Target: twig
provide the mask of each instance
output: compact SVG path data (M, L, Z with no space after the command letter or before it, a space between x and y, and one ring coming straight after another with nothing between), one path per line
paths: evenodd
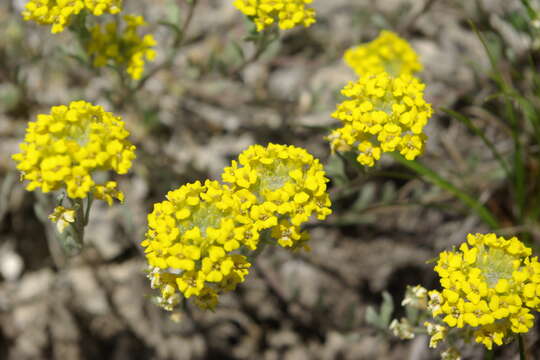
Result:
M163 62L152 69L142 78L132 90L133 93L141 89L150 78L163 69L170 67L173 63L178 51L182 46L186 38L186 33L192 21L195 11L198 0L193 0L189 5L188 13L181 29L176 35L172 45L172 49L168 57Z
M257 39L255 43L255 51L248 59L244 59L242 63L228 73L230 77L237 77L241 71L245 69L249 65L257 61L273 42L279 37L279 33L275 29L267 32L263 32Z
M519 348L520 360L525 360L527 359L526 355L524 342L523 338L521 334L518 334L518 346Z

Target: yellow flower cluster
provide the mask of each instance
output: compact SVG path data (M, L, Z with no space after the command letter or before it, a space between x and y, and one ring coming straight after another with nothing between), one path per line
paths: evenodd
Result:
M537 257L530 257L531 249L527 247L515 237L508 240L493 234L469 234L466 243L462 243L458 250L442 252L434 269L439 274L442 291L431 291L429 307L434 317L438 317L451 328L463 329L466 333L470 333L475 341L484 345L487 349L492 349L493 344L501 345L511 339L513 334L526 333L533 326L534 316L531 312L540 310L540 264ZM435 345L446 336L446 328L430 325L432 339L431 343Z
M99 16L107 12L111 14L118 14L121 10L121 0L31 0L26 4L25 9L22 13L24 20L29 21L34 21L40 24L47 25L52 24L51 33L57 33L61 32L71 23L71 17L77 15L82 11L86 10L95 16Z
M235 0L233 5L248 17L252 18L257 28L257 31L261 31L277 22L280 29L285 30L290 29L298 25L302 25L308 27L316 22L314 9L306 8L306 4L310 4L313 0Z
M11 156L18 163L16 168L22 172L22 179L29 180L27 190L32 191L40 186L44 193L65 188L69 198L86 198L90 192L97 198L112 203L113 198L123 201L123 194L116 189L116 182L109 182L103 185L96 182L92 175L93 171L112 170L122 175L128 171L135 156L135 147L127 139L129 133L125 128L121 119L106 111L100 106L95 106L84 101L75 101L66 106L53 106L50 114L40 114L35 122L30 122L27 128L24 142L20 144L21 152Z
M269 144L267 148L257 145L249 148L239 156L239 160L224 170L223 180L231 185L222 185L215 181L197 182L185 185L168 193L165 201L155 204L153 211L148 217L149 229L143 242L150 267L151 286L161 292L157 302L164 308L171 311L184 298L195 297L195 303L203 309L212 309L217 305L219 293L235 289L238 283L243 282L251 264L246 256L259 248L261 239L273 236L281 246L297 248L304 245L308 235L299 228L315 212L319 219L323 219L331 212L323 166L305 150L290 146Z
M135 80L140 79L144 70L145 60L151 61L155 59L156 53L153 47L157 44L151 33L141 37L137 32L138 28L146 24L142 16L130 15L125 15L124 18L126 25L123 30L119 31L117 22L115 21L102 25L98 24L93 27L90 32L91 35L87 45L88 54L93 57L93 65L97 67L101 67L106 65L110 62L121 67L125 68L127 73Z
M197 304L204 308L214 308L217 303L217 297L220 292L234 289L238 283L243 282L251 265L245 256L232 252L243 247L250 246L259 236L255 224L246 212L250 199L233 192L229 187L207 180L204 185L199 182L188 184L168 193L165 201L155 204L153 211L148 217L149 229L142 244L145 248L147 259L152 270L149 276L152 281L152 287L160 290L159 304L170 311L180 300L179 291L187 298L195 295Z
M321 220L331 213L329 196L326 190L326 179L323 167L320 162L305 150L297 147L274 144L270 144L266 147L255 144L240 154L238 162L233 160L232 165L224 169L222 177L223 181L232 185L235 190L247 190L256 196L257 202L250 210L252 216L257 219L258 225L263 229L271 229L271 234L281 246L297 248L304 246L308 236L300 230L301 224L307 221L313 213Z
M418 56L409 44L392 31L383 30L377 38L371 42L349 49L345 52L344 57L345 62L360 76L385 72L395 77L406 74L411 75L422 70L422 65L419 61Z
M350 99L339 104L332 116L343 122L343 127L334 130L328 137L333 151L347 151L354 147L360 152L356 160L364 166L374 166L375 162L380 159L382 153L397 151L410 160L423 153L426 137L423 133L423 129L432 114L432 108L424 99L424 85L417 79L409 75L402 75L395 78L384 72L376 75L365 76L360 78L355 82L351 82L342 90L342 94Z

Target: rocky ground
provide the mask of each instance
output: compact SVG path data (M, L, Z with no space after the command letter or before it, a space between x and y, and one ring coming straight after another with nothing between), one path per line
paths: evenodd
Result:
M407 285L437 286L430 261L439 252L463 241L466 233L487 231L488 227L449 193L425 182L386 157L375 170L356 174L351 184L339 184L338 176L353 172L330 154L324 135L336 122L330 116L340 98L339 91L355 75L341 60L346 48L374 38L381 29L392 29L411 42L426 67L421 76L427 85L427 97L435 109L450 108L472 115L503 154L513 146L510 139L495 119L500 115L483 106L493 92L488 58L468 22L472 20L480 29L500 34L502 48L518 60L531 46L530 39L509 25L508 18L521 10L520 1L396 0L314 0L318 21L312 28L289 31L259 59L235 72L240 62L235 42L249 55L255 49L243 40L248 25L228 0L200 0L185 44L170 67L159 72L147 82L134 101L116 110L126 121L137 146L138 159L129 175L118 179L127 201L109 208L97 203L87 232L87 244L82 254L68 259L62 252L52 232L34 212L40 196L24 191L10 157L22 139L27 122L55 105L81 98L113 109L118 80L110 69L94 72L82 67L70 55L77 49L69 32L54 36L36 25L24 22L18 14L24 0L0 2L0 261L0 359L277 359L436 359L438 353L428 350L425 335L403 343L365 322L367 306L380 306L383 291L388 291L396 302L395 318L403 315L398 306ZM195 180L218 179L223 167L249 144L284 143L305 147L328 166L335 212L326 222L310 224L312 252L291 253L282 249L267 249L261 255L248 280L233 293L224 296L216 312L203 312L190 305L170 315L153 305L140 242L144 235L148 211L171 189ZM503 175L480 139L441 111L436 111L427 129L429 140L422 162L467 189L498 212L506 226L513 226L504 213ZM156 22L185 16L183 0L179 13L174 1L157 0L150 2L126 2L128 10L144 14L159 43L158 59L148 69L162 62L169 52L170 31ZM538 344L538 330L526 338L532 349ZM512 358L516 348L501 350L500 358ZM481 358L472 347L466 357Z

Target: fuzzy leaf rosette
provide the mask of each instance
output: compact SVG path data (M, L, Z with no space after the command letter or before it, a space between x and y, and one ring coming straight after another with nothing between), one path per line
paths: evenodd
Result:
M400 152L407 160L413 160L424 151L425 143L427 138L423 130L432 114L431 105L425 101L424 96L425 85L415 78L409 75L402 75L395 78L386 73L361 77L355 82L351 82L341 91L348 99L339 104L332 116L341 121L343 126L335 130L327 137L333 151L348 151L355 148L358 152L357 161L364 166L372 167L381 157L382 153L389 152Z
M66 106L52 106L50 114L39 114L37 120L29 123L24 140L20 145L21 152L11 156L17 163L17 169L21 171L21 179L29 181L26 188L29 192L39 188L45 193L57 190L65 189L67 196L72 199L82 199L91 194L96 198L103 200L111 205L114 198L123 201L123 194L117 190L117 184L113 181L100 183L94 175L98 172L112 171L118 174L125 174L129 169L135 156L135 147L128 139L129 133L125 128L121 118L107 112L100 106L96 106L84 101L75 101Z
M269 229L272 237L283 247L301 248L305 246L308 239L307 233L301 230L301 225L307 221L313 213L320 220L325 219L331 212L329 199L326 184L329 180L325 176L324 168L321 163L304 149L288 145L270 144L267 146L253 145L239 155L238 161L233 160L231 166L224 169L222 176L224 182L230 184L236 191L247 190L256 197L256 204L251 207L250 212L252 218L256 219L257 226L262 229Z
M461 244L459 249L442 252L439 256L435 270L440 277L441 291L429 291L429 309L437 322L426 322L428 332L431 336L430 346L435 347L442 341L452 338L461 338L467 341L472 340L483 345L488 349L512 341L517 334L526 333L534 326L534 313L540 310L540 264L537 257L531 257L532 251L516 238L507 239L491 234L469 234L466 243Z
M355 71L358 76L363 76L385 72L394 77L402 75L413 75L417 72L422 71L423 67L417 54L407 41L401 38L393 32L384 29L377 38L371 42L354 47L347 50L344 55L344 61Z

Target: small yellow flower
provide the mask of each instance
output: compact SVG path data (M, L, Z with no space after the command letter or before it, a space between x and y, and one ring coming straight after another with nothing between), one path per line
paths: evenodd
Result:
M213 181L206 181L203 185L199 182L183 185L178 189L168 193L165 201L154 204L154 209L148 216L148 231L142 245L145 249L146 257L151 268L149 276L152 282L152 287L160 290L159 304L171 311L181 298L180 293L186 298L196 297L195 303L201 307L213 309L217 303L217 297L221 292L233 290L239 282L243 282L251 265L245 256L237 253L245 250L257 243L259 232L255 222L246 211L246 201L255 201L244 194L237 194L228 187Z
M57 33L61 32L70 24L72 17L78 15L82 11L86 10L95 16L99 16L107 12L111 14L118 14L121 10L121 0L30 0L25 6L25 10L21 13L25 21L34 21L40 24L47 25L52 24L51 33Z
M410 161L423 153L425 142L427 138L423 130L433 112L431 106L424 99L424 85L417 79L409 75L402 75L396 78L392 77L386 73L361 77L357 82L351 82L342 90L342 94L349 99L339 104L332 116L342 122L343 126L333 131L327 138L330 142L333 152L356 147L359 153L356 161L366 166L373 166L384 152L399 152Z
M65 188L68 197L75 199L87 197L90 192L111 204L113 197L122 200L124 195L117 191L115 182L110 182L105 185L98 184L92 176L95 171L112 170L119 174L124 174L128 171L135 156L135 147L127 139L129 133L125 128L121 119L106 111L100 106L95 106L84 101L75 101L66 106L53 106L50 114L40 114L35 122L29 122L24 142L20 146L21 152L11 156L17 163L17 169L22 172L22 179L30 181L26 188L29 192L39 188L45 193Z
M527 247L515 237L507 240L494 234L469 234L466 243L461 244L458 250L442 252L434 269L439 275L443 291L430 291L430 307L433 316L440 319L451 328L463 329L465 333L471 334L475 341L484 345L488 349L492 349L494 344L501 345L516 334L528 332L533 326L534 320L532 312L540 310L540 264L536 257L530 257L531 249ZM440 331L431 336L436 336L435 345L440 341Z
M124 198L124 194L117 190L117 183L114 181L109 181L104 185L96 185L93 190L93 194L96 199L99 199L107 202L110 207L113 203L113 199L116 199L123 203Z
M313 0L235 0L233 4L235 7L247 16L253 19L258 31L261 31L277 22L280 29L285 30L290 29L298 25L308 27L316 22L314 9L307 8L305 4L310 4Z
M313 213L319 220L323 220L331 213L329 196L326 190L327 179L322 164L304 149L292 146L270 144L266 147L259 145L253 145L239 155L238 161L233 160L231 166L224 169L222 176L223 181L232 185L233 189L240 191L245 190L254 195L256 203L250 210L250 218L255 219L258 229L271 229L271 235L281 246L297 248L304 246L308 238L306 233L301 231L300 226L308 220Z
M101 67L111 63L121 67L135 80L140 79L143 73L145 64L145 60L152 61L155 59L156 53L154 49L156 42L152 35L148 34L141 37L137 32L138 28L146 24L142 16L126 15L123 18L126 23L125 27L119 32L117 20L103 25L97 24L90 31L91 35L87 45L87 51L93 58L93 65L97 67Z
M349 49L345 52L344 57L345 62L360 76L385 72L394 77L406 74L411 75L422 70L422 64L418 61L418 56L409 44L403 39L391 31L383 30L377 38L371 42Z
M119 14L122 10L122 0L84 0L85 8L95 16L99 16L107 12L111 14ZM55 1L60 2L60 0Z
M49 215L49 219L54 223L56 223L58 232L61 234L69 224L75 222L75 215L76 213L74 209L66 208L62 206L56 206L52 214Z
M444 340L446 338L448 329L444 326L439 324L433 323L427 321L423 323L426 328L427 332L427 333L430 337L430 341L429 346L431 348L436 348L440 342Z

